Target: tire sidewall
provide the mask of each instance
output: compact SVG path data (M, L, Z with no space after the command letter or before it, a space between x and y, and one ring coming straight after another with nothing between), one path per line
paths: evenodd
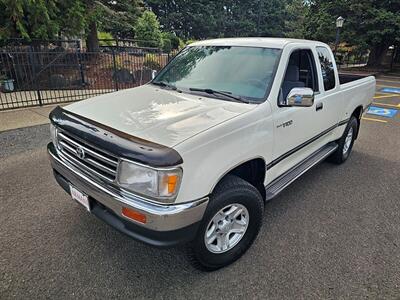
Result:
M263 213L263 204L261 196L256 189L235 189L237 188L224 191L214 197L211 196L209 205L204 216L196 237L193 244L196 253L196 257L202 265L207 267L209 269L216 269L224 266L238 259L251 245L258 233L262 223ZM210 221L218 211L227 206L234 203L241 204L247 208L249 215L249 223L246 232L238 244L226 252L217 254L208 250L205 244L204 236Z
M352 117L349 122L342 137L342 138L340 146L340 152L342 156L342 161L346 161L349 157L352 151L353 146L354 144L355 138L357 134L358 128L358 124L357 120L353 117ZM343 153L343 150L345 143L346 138L351 127L352 129L353 127L353 134L351 143L346 153Z

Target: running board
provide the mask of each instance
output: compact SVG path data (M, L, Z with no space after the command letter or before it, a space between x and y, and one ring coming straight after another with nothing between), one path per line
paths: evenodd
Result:
M326 158L337 149L338 145L333 142L326 145L292 168L277 178L272 182L266 186L266 201L270 200L276 196L282 191L289 185L306 172L314 166Z

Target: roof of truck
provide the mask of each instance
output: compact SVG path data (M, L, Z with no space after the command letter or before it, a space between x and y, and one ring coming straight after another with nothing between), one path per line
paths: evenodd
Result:
M323 43L316 41L296 39L281 38L261 37L248 37L244 38L226 38L205 40L192 43L188 46L237 46L258 47L262 47L275 48L282 49L286 45L291 43L295 43L310 44L317 45L315 44L323 45Z

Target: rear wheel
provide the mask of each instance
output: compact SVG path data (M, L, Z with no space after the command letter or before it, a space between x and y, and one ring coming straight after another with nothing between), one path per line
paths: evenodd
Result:
M253 186L244 180L236 176L228 175L218 185L213 193L196 237L189 247L189 258L193 265L202 270L210 271L215 270L230 264L242 256L251 245L258 233L262 223L264 203L259 191Z
M346 161L351 153L352 149L358 129L358 122L357 120L353 115L350 119L342 136L337 142L338 143L338 147L336 151L329 157L329 161L334 162L332 163L340 164Z

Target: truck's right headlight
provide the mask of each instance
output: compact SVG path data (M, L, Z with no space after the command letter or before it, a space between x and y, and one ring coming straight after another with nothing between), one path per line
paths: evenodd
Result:
M119 167L118 182L119 185L129 191L160 200L160 202L168 202L176 197L180 185L182 174L182 169L178 167L170 169L157 169L148 167L135 163L122 160Z

